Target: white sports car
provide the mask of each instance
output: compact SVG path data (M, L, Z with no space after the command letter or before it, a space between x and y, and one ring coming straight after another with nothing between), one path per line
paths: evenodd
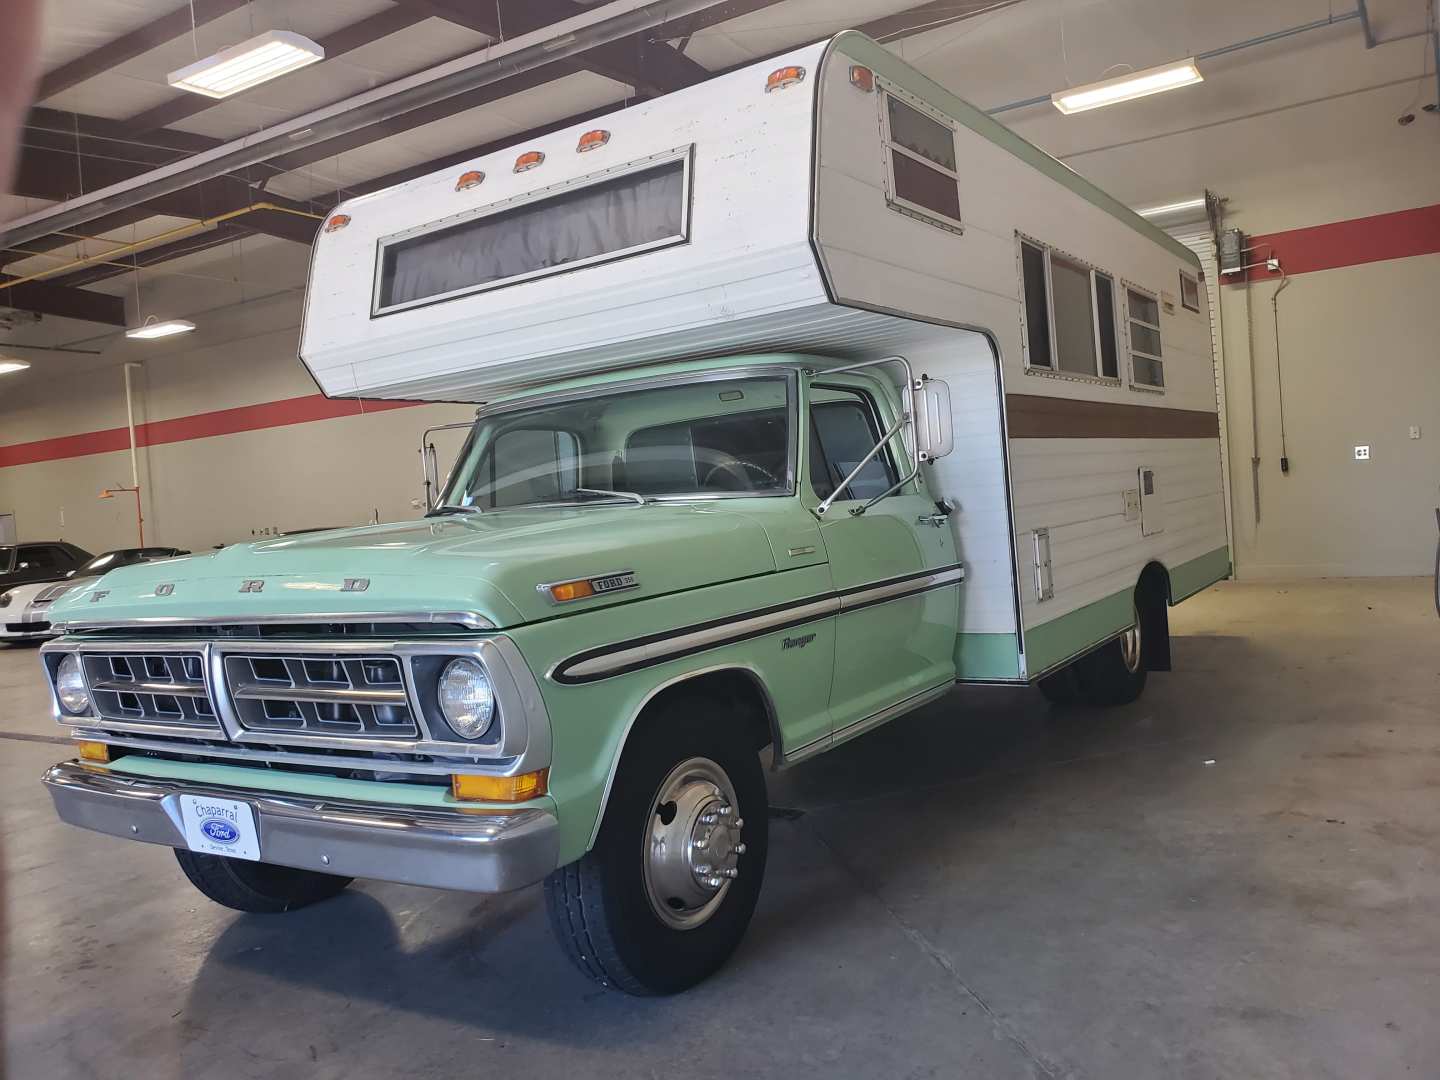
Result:
M119 566L188 554L180 549L160 547L115 549L94 557L61 580L16 585L0 594L0 642L17 642L38 640L55 636L48 617L49 607L68 591L101 577L106 572Z

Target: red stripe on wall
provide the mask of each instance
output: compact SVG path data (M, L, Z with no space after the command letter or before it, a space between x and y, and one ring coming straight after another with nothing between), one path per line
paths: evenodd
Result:
M1263 266L1264 260L1272 254L1279 258L1285 274L1292 276L1310 272L1429 254L1440 253L1440 204L1275 233L1248 237L1247 261L1262 263L1247 272L1251 281L1280 278L1280 273L1269 271Z
M136 425L137 446L158 445L396 409L418 405L424 402L331 399L318 394L202 413ZM129 445L127 428L121 427L0 447L0 467L20 465L125 450Z

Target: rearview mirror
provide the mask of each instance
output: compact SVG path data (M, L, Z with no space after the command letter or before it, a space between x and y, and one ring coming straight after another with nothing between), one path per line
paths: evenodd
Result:
M915 448L918 462L931 461L948 455L953 449L953 432L950 389L945 381L922 376L913 385L912 396Z

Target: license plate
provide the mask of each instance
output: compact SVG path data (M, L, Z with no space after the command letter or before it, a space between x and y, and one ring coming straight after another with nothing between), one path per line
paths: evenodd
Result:
M186 844L193 851L256 861L260 858L259 844L253 809L250 804L241 801L181 794L180 803Z

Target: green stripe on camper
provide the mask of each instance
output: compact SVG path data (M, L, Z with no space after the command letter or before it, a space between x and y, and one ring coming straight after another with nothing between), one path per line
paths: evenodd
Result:
M1169 572L1170 581L1171 603L1174 604L1229 576L1231 569L1229 549L1223 546L1211 552L1173 568Z
M916 70L864 34L852 30L840 33L831 41L831 48L869 67L938 108L973 131L1006 150L1151 240L1161 245L1198 270L1200 263L1195 253L1061 162L1021 137L1001 123Z
M959 633L956 640L955 661L958 680L965 681L1015 680L1019 678L1018 640L1015 634L987 633Z

